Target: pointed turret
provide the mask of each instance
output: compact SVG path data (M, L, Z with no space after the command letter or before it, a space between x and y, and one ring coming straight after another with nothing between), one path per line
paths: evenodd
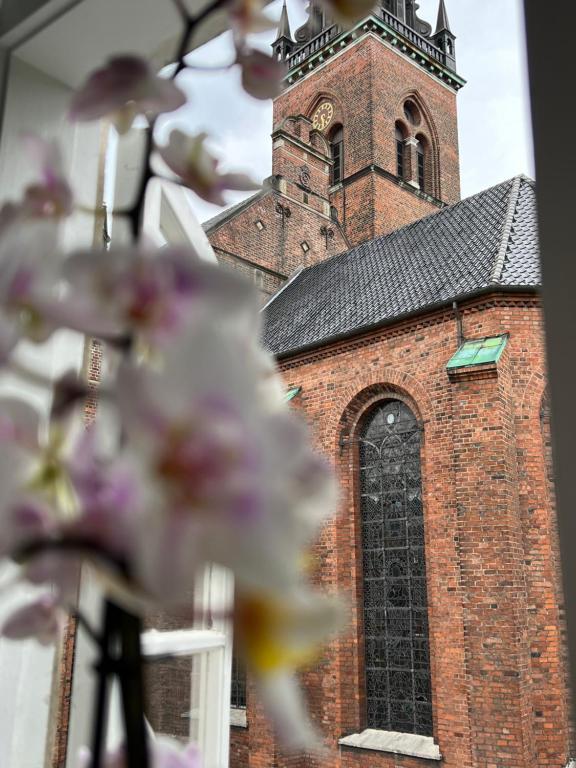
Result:
M278 30L277 39L285 38L289 40L292 40L289 18L287 9L286 0L284 0L283 5L279 26Z
M445 55L445 60L446 66L456 72L455 37L451 30L446 7L445 0L440 0L436 30L432 38L438 48L442 50Z
M284 0L276 39L272 45L273 50L278 60L285 61L294 48L294 42L292 38L287 8L286 4L286 0Z
M435 35L445 31L451 33L449 21L445 3L445 0L440 0L440 4L438 14L437 24L436 26Z

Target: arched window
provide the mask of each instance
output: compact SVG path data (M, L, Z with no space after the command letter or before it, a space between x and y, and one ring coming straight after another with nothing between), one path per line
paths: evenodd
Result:
M342 126L336 126L332 132L330 137L331 149L331 155L333 163L331 173L331 183L332 185L340 183L343 179L344 165L343 131Z
M360 497L363 565L363 594L367 720L367 728L432 736L432 716L427 599L421 472L421 429L412 411L400 400L387 400L371 410L361 426L359 440Z
M397 123L395 130L396 152L397 176L404 180L406 171L405 152L405 136L400 124Z

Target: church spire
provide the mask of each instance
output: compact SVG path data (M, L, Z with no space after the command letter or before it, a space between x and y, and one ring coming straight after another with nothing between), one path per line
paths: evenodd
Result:
M435 34L442 32L447 32L451 33L449 21L445 3L445 0L440 0L437 23L436 28Z
M281 16L278 29L277 40L284 38L288 40L292 40L291 32L287 8L286 0L284 0L283 5Z
M437 46L442 50L445 55L445 60L446 66L456 72L455 37L451 30L448 18L446 7L445 0L440 0L436 30L432 38Z
M285 61L294 49L294 42L292 38L286 2L286 0L284 0L276 40L271 44L276 58L280 61Z

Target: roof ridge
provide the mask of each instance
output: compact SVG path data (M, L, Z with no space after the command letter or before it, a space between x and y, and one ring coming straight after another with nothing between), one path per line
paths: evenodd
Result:
M491 277L490 284L496 284L500 283L507 253L511 234L514 222L514 218L518 202L521 185L523 181L523 176L518 176L513 178L513 183L511 188L499 251L497 253Z
M213 229L225 223L231 218L241 212L258 198L263 196L273 190L262 185L260 189L253 194L236 203L229 206L203 223L202 227L207 234Z

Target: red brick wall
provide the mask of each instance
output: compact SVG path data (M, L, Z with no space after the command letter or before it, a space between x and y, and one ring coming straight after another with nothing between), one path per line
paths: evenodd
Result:
M230 768L242 768L248 765L249 756L249 733L247 728L232 726L230 736Z
M210 242L217 252L223 251L231 257L238 256L257 267L262 267L285 277L289 276L302 266L308 266L347 249L347 245L337 224L298 201L292 200L275 192L271 192L209 234ZM326 241L320 230L325 226L331 228L335 234L326 247ZM283 219L276 209L277 202L290 209L290 216ZM261 220L265 228L260 231L255 226L255 220ZM311 249L304 253L301 245L305 240Z
M388 768L431 765L424 760L346 748L338 752L337 739L364 728L363 701L360 556L357 499L355 429L365 410L380 399L395 396L405 401L424 423L422 460L434 718L434 735L448 768L564 768L570 753L562 645L554 513L546 471L546 451L540 423L540 406L546 380L540 311L536 298L528 297L494 297L463 307L464 331L469 339L510 332L510 339L499 364L449 378L445 365L457 348L457 327L451 312L440 313L282 362L286 383L302 385L302 395L293 402L308 419L319 448L334 461L341 482L342 502L337 519L324 530L313 550L322 564L315 579L329 590L338 589L352 604L348 631L328 649L320 665L306 674L314 718L321 724L333 752L323 760L303 759L300 766ZM252 753L252 729L262 731L257 718L249 730L250 759L235 765L264 766Z
M429 148L427 167L427 192L447 204L460 200L459 162L456 99L455 92L435 77L428 74L391 46L372 35L367 35L293 86L276 99L274 107L274 125L279 128L290 118L302 115L310 118L319 102L329 99L335 108L334 118L324 132L327 136L337 123L342 123L344 131L344 189L337 187L331 190L330 198L346 228L346 233L353 244L396 229L438 209L431 199L420 195L406 184L400 185L372 174L358 178L349 178L375 165L394 178L397 174L395 128L397 119L403 122L406 136L425 138ZM403 104L409 97L418 107L418 125L411 126L404 117Z

